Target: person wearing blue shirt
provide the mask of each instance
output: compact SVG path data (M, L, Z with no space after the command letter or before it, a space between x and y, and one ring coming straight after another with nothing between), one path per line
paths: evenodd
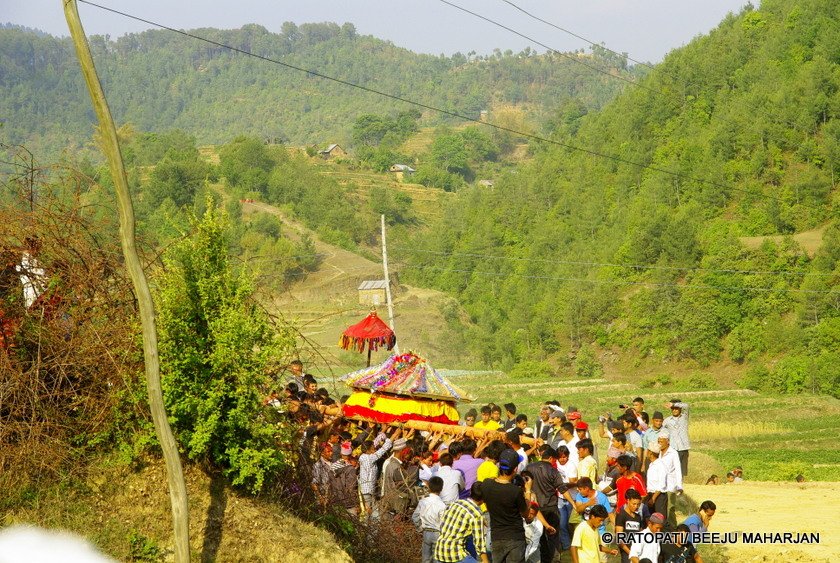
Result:
M578 513L583 514L586 509L591 506L600 505L604 507L609 515L613 511L608 498L604 493L594 488L591 480L587 477L581 477L576 483L578 492L572 496L571 489L564 494L564 498L569 501ZM603 535L606 531L606 526L603 522L599 529L599 533ZM613 519L611 514L610 519Z
M683 524L689 527L690 532L695 533L703 533L707 532L710 521L716 510L716 506L714 502L710 500L707 500L702 502L697 513L693 514L686 519Z

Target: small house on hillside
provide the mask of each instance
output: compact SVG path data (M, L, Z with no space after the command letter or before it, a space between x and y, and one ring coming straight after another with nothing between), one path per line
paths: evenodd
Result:
M367 281L363 281L358 288L359 296L359 303L363 305L370 305L377 306L386 302L386 280L369 280Z
M327 159L341 157L343 157L347 155L346 151L337 144L330 144L327 148L322 150L318 153L322 158Z
M399 181L403 181L404 177L413 174L416 170L405 164L393 164L389 169L390 172L395 173L396 179Z

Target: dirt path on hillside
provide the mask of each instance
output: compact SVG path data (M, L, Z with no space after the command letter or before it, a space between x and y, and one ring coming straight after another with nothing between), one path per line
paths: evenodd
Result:
M284 234L296 242L300 241L304 233L308 233L312 238L316 251L321 256L321 262L318 269L307 276L305 291L310 292L314 288L323 288L344 281L362 279L381 279L383 274L381 264L369 260L355 253L324 243L310 230L298 221L289 217L278 208L269 204L261 202L242 202L243 214L259 211L274 215L280 220L284 228ZM298 284L289 291L292 297L296 297L296 291L301 291L303 286Z
M320 346L319 354L312 354L311 361L322 364L312 367L316 370L359 368L363 366L361 355L338 350L336 344L339 335L348 325L359 322L372 306L359 303L358 288L361 281L383 279L382 264L354 253L323 242L311 230L276 207L262 202L242 203L243 214L269 213L277 217L282 223L284 235L298 242L305 232L311 236L316 250L322 259L316 271L296 279L286 291L271 297L271 308L279 313L313 344ZM441 311L443 306L452 307L453 299L438 291L396 283L393 288L396 330L401 351L410 350L437 360L439 366L445 364L445 360L458 356L459 351L453 348L451 330ZM387 350L374 353L373 362L382 361L388 356ZM380 317L387 318L386 309L384 305L379 307ZM392 284L397 279L392 271ZM324 359L328 360L330 366L323 365Z
M697 504L707 499L713 500L718 507L711 523L710 532L820 532L820 545L734 545L726 549L730 561L744 562L759 561L812 563L834 561L840 552L840 513L836 506L836 501L840 496L840 483L830 482L795 483L779 482L752 482L748 481L735 485L704 486L700 485L686 485L685 491Z

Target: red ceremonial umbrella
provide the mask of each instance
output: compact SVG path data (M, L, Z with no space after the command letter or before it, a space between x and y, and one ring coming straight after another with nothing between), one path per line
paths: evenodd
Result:
M360 322L349 327L344 331L339 341L339 346L346 350L358 350L361 354L367 346L368 353L368 366L370 366L371 352L385 346L385 350L390 350L396 345L396 337L392 329L378 317L376 311L372 311L367 317Z

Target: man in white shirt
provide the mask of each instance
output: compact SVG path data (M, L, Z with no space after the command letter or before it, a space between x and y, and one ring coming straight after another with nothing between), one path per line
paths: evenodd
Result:
M362 496L366 511L368 515L378 519L378 513L375 504L375 493L376 483L378 476L378 469L375 463L386 454L392 445L392 440L386 437L384 433L380 433L377 437L375 441L365 441L362 446L363 453L359 457L359 489ZM391 437L395 439L398 438L402 430L398 428ZM376 449L375 442L382 441L382 446Z
M452 467L453 461L453 456L448 452L441 455L439 459L440 466L436 475L441 478L443 482L440 498L447 506L458 499L460 492L465 488L465 482L463 473Z
M629 556L631 563L638 563L642 560L646 559L652 562L659 561L660 545L655 539L646 537L646 532L656 533L661 532L665 519L664 515L657 513L653 513L648 520L648 527L636 536L637 540L632 543Z
M668 514L668 503L665 465L660 458L660 448L658 442L653 442L649 444L647 451L648 461L648 469L646 475L646 487L648 494L646 501L651 513L656 512L663 514Z
M670 435L669 431L663 429L659 434L657 441L660 447L660 453L659 460L663 463L665 475L665 487L667 492L669 512L667 514L670 523L675 526L676 524L676 515L674 510L675 502L675 496L682 491L682 475L678 453L670 447Z
M428 480L429 495L420 500L412 515L412 520L416 527L423 534L422 553L421 551L422 563L432 563L435 544L440 534L440 527L443 515L446 509L446 505L439 496L444 484L440 477L434 476Z
M671 439L672 447L678 454L681 470L681 474L683 477L687 476L690 445L688 433L689 415L689 405L677 399L673 399L664 405L671 410L671 416L667 417L663 422L663 427L669 431Z
M575 484L578 478L577 464L571 460L570 451L566 446L561 446L557 451L557 462L555 465L562 479L565 484ZM560 515L560 526L558 530L561 547L565 550L569 547L571 540L568 530L568 525L573 507L562 494L558 496L558 507Z

